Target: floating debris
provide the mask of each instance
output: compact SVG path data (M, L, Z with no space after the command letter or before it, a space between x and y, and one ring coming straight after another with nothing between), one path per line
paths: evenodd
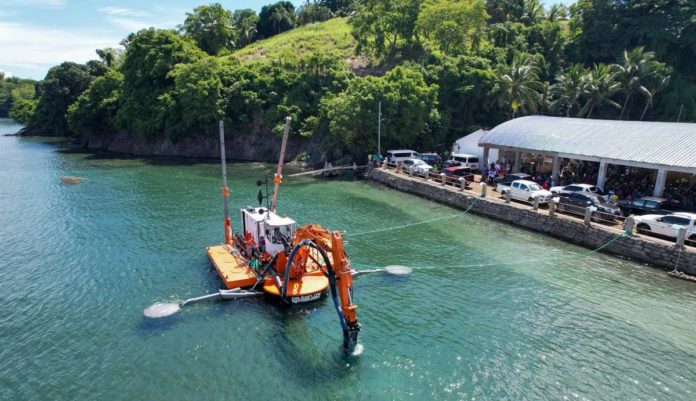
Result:
M80 182L87 179L79 177L71 176L61 176L60 178L63 183L70 184L77 184L82 183Z

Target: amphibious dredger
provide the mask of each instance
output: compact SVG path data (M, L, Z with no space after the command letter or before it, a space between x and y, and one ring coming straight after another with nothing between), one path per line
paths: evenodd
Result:
M287 305L316 301L329 291L338 314L343 331L343 348L349 350L355 346L360 328L356 315L357 309L352 300L352 270L349 259L345 251L341 233L326 229L317 224L309 224L299 227L293 219L279 216L276 212L277 197L282 178L282 169L291 118L287 116L277 171L274 177L274 190L270 206L241 208L241 232L233 232L229 212L229 191L227 180L223 126L220 121L220 136L223 182L222 193L224 201L224 244L206 247L207 253L228 291L220 291L221 298L238 298L263 294ZM260 206L266 197L259 189L258 199Z

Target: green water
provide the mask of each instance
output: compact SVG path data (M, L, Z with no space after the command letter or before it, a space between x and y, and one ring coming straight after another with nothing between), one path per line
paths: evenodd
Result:
M185 308L176 318L163 322L146 321L141 310L157 301L173 301L214 291L221 285L205 257L204 246L219 243L223 235L218 164L120 158L79 152L64 142L0 136L0 400L332 400L502 400L691 400L696 398L696 285L668 278L663 272L604 255L524 263L525 259L572 256L584 249L473 215L387 233L352 238L347 246L355 265L406 264L415 268L411 276L362 276L354 280L364 351L360 356L344 356L340 349L341 334L334 310L326 299L304 309L285 310L260 300L199 305ZM305 178L284 180L278 208L302 223L315 222L352 233L455 214L452 209L368 183ZM255 179L272 171L272 166L257 164L229 165L234 209L255 202ZM58 178L64 174L89 178L80 185L64 185ZM0 120L0 135L17 129L7 120Z

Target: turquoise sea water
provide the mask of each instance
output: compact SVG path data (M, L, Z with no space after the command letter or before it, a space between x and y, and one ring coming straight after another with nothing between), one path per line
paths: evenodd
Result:
M471 215L391 232L352 238L347 246L355 265L403 264L415 267L411 276L363 276L355 279L355 300L360 309L362 355L346 356L340 351L341 333L334 309L326 299L303 309L282 309L260 299L189 306L173 319L154 323L143 318L141 310L155 302L174 301L215 291L221 285L204 254L204 247L222 240L222 207L218 163L126 158L82 152L61 141L0 136L0 400L252 400L273 399L296 400L691 400L696 399L696 284L671 279L660 271L604 255L564 259L587 250L491 220ZM453 209L365 182L285 178L278 208L302 223L317 222L331 228L359 232L456 214ZM273 171L273 166L247 163L229 165L233 208L255 203L255 180ZM86 177L80 185L64 185L58 178L63 175ZM19 129L8 120L0 120L0 135ZM541 258L561 258L547 261L523 262Z

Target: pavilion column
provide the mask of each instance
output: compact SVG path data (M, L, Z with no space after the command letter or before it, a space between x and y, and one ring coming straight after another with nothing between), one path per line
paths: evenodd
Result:
M515 157L513 167L513 172L515 173L519 173L521 170L520 153L519 151L515 151Z
M657 197L661 197L663 194L665 187L666 180L667 174L667 170L665 169L658 169L657 177L655 183L653 196Z
M483 150L483 156L482 165L484 169L489 166L489 160L488 162L489 156L490 147L484 147Z
M597 180L596 186L600 188L605 189L606 176L607 168L608 164L604 160L600 160L600 162Z
M553 156L552 169L552 177L557 180L559 179L559 157L560 156L557 155Z

